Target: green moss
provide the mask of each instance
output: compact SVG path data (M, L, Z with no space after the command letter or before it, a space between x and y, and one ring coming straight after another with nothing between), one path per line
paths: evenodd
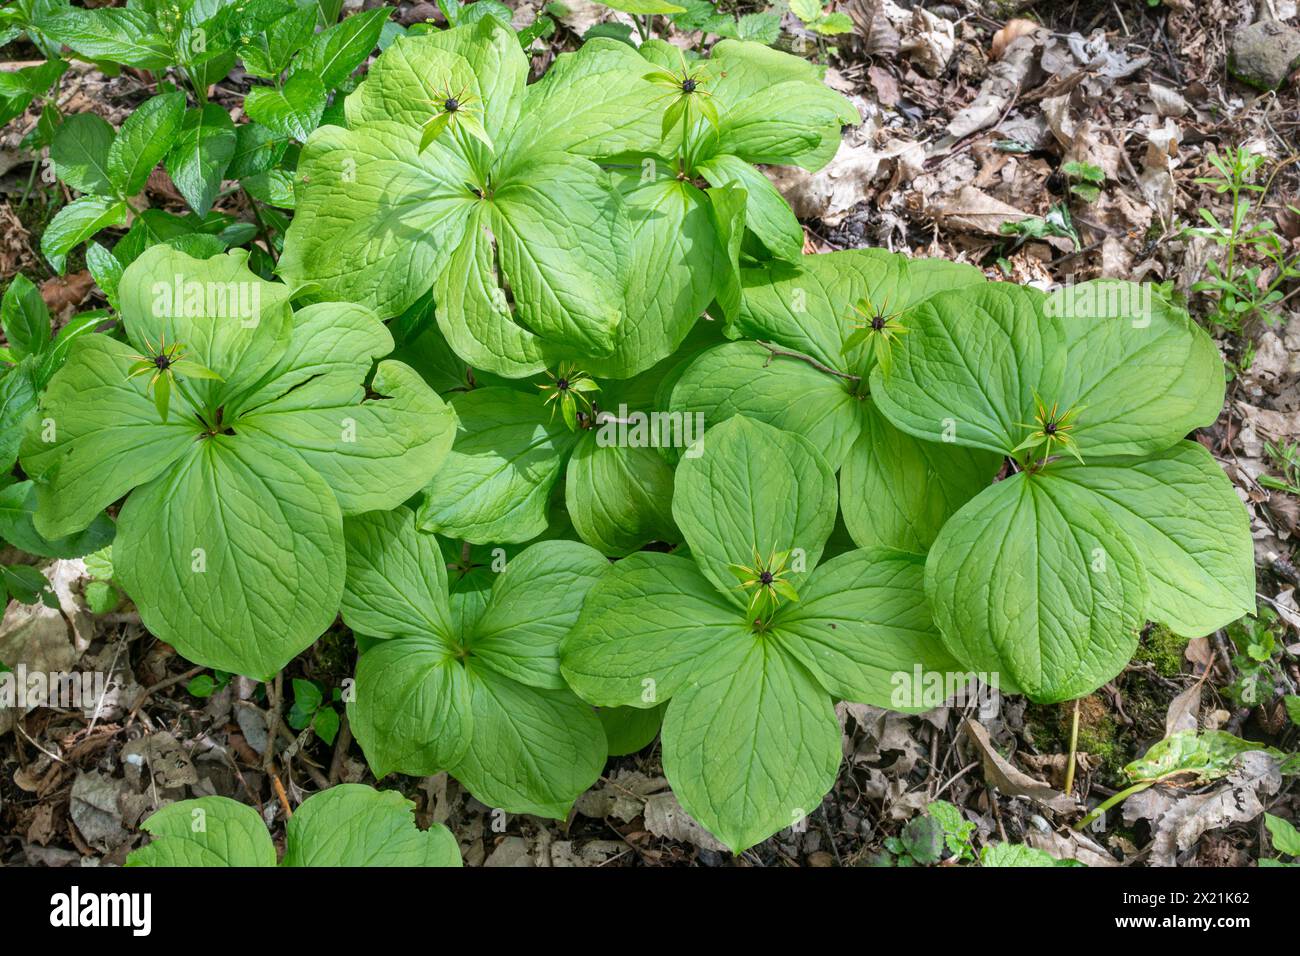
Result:
M1175 634L1163 625L1154 625L1140 642L1134 659L1151 664L1155 671L1163 677L1170 678L1176 677L1182 672L1187 639Z

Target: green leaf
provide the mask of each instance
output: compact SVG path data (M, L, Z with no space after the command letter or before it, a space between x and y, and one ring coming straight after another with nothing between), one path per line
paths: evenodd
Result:
M846 342L867 319L854 310L863 300L886 313L904 312L944 289L960 289L984 283L981 273L972 267L940 260L908 260L875 248L803 256L793 263L775 262L743 271L744 299L735 331L748 337L767 340L809 356L838 371L859 375L869 372L872 360L865 349L845 349Z
M803 23L807 24L819 18L822 14L822 6L820 0L792 0L790 9Z
M1280 760L1286 756L1280 751L1265 745L1245 740L1223 731L1207 730L1202 732L1186 731L1176 733L1153 744L1143 756L1124 766L1124 773L1135 783L1153 783L1177 777L1188 784L1206 784L1225 777L1237 767L1239 759L1244 753L1260 751Z
M615 329L613 353L587 361L586 368L596 377L625 378L638 374L675 352L717 293L718 279L729 265L705 194L691 184L679 181L661 166L653 164L652 175L647 181L644 165L634 183L624 183L624 197L630 224L624 316Z
M311 72L300 70L293 73L281 87L255 87L250 90L244 102L244 109L249 118L261 124L276 134L304 142L319 124L327 102L327 90L321 79Z
M723 597L689 559L651 552L638 552L614 564L588 594L581 615L561 647L561 668L566 681L583 699L600 706L655 707L701 678L714 666L715 659L753 638L748 625L737 606Z
M135 7L86 9L69 6L41 17L39 31L51 39L66 45L89 60L110 61L147 70L163 69L173 63L173 50L150 12Z
M540 541L509 560L504 570L495 575L487 605L466 641L471 656L503 676L528 686L549 689L566 689L566 685L560 673L558 646L579 616L585 596L609 566L605 558L591 548L576 541Z
M566 509L581 539L607 556L625 556L656 540L676 540L678 536L671 512L673 470L655 448L638 445L630 447L602 441L602 431L615 431L614 422L607 423L583 435L568 462L565 481Z
M398 314L420 297L448 264L476 197L463 186L471 172L462 159L438 142L423 152L418 149L419 129L389 125L360 131L331 126L318 128L304 147L297 168L297 207L288 231L278 271L291 283L316 282L325 296L366 305L384 317ZM357 93L366 90L377 74L373 71ZM396 43L377 65L399 48Z
M594 712L565 688L558 669L558 644L576 618L586 592L605 570L606 560L577 542L552 541L533 546L510 560L493 581L480 613L449 621L445 578L437 571L432 581L418 576L430 566L429 551L437 548L431 536L419 535L410 512L402 509L389 515L374 513L349 521L350 573L344 612L349 625L397 634L362 653L357 673L357 696L349 711L357 738L378 776L395 769L422 775L448 769L482 802L505 810L563 817L576 796L594 781L605 761L604 738Z
M836 492L833 473L825 460L805 438L739 415L710 428L703 438L704 453L696 458L683 458L677 470L672 513L703 573L722 591L740 603L730 565L752 565L756 552L763 561L773 552L793 551L790 580L797 585L817 562L834 523Z
M524 813L565 820L576 797L598 780L607 755L603 730L593 710L566 690L545 690L522 685L486 668L469 669L474 730L468 752L450 771L481 803L513 813Z
M1212 339L1184 311L1163 301L1151 285L1099 279L1067 287L1051 295L1042 306L1060 329L1066 355L1038 385L1043 400L1061 401L1061 408L1082 408L1074 436L1086 459L1103 456L1145 454L1166 449L1194 429L1214 423L1223 405L1225 382L1222 359Z
M114 553L116 577L138 606L144 626L189 659L207 666L267 680L329 627L336 614L344 583L343 537L338 503L322 478L294 450L255 435L219 436L192 442L176 465L129 497L120 514Z
M967 670L1000 675L1001 689L1045 703L1073 699L1094 690L1115 675L1133 655L1147 600L1147 575L1128 535L1075 486L1041 475L1019 473L984 490L947 522L931 549L926 569L926 590L947 649Z
M647 710L629 707L600 708L596 712L604 730L610 757L633 754L645 748L658 736L666 704Z
M36 412L38 391L36 385L34 371L35 359L30 357L0 377L0 465L6 472L12 469L27 430L30 417Z
M773 621L774 639L793 658L801 663L833 697L899 710L916 709L916 703L899 693L901 674L907 678L903 688L912 687L914 669L946 675L961 669L945 649L924 599L924 557L886 549L849 551L816 568L800 591L800 601L783 606Z
M128 337L140 356L150 354L163 342L183 345L187 356L220 375L220 380L191 382L189 386L197 400L213 409L226 405L269 373L284 353L296 322L289 309L289 288L263 280L247 267L247 251L239 250L200 261L168 245L151 246L128 267L118 290Z
M314 36L306 45L298 57L290 80L302 71L316 76L326 90L338 87L363 63L378 44L381 31L392 12L390 7L385 7L358 12Z
M165 158L165 167L175 186L195 213L203 215L209 211L235 151L236 137L234 125L225 109L214 103L187 111L175 144Z
M185 454L199 432L194 424L178 417L162 425L142 379L125 380L134 355L130 347L98 333L77 339L62 370L54 376L41 400L43 427L29 432L23 444L22 459L25 471L37 479L38 510L34 522L37 532L53 540L79 532L90 524L102 510L136 486L148 482Z
M515 308L522 323L537 335L587 354L610 354L623 305L625 245L628 228L627 212L597 166L589 161L557 154L532 154L501 167L490 219L501 267L515 295Z
M57 175L67 184L82 193L112 197L115 193L109 168L111 147L114 142L115 131L107 121L95 113L80 113L67 118L58 129L50 146L50 157L54 164Z
M752 42L725 39L714 45L708 61L711 72L717 79L712 86L713 100L722 118L716 136L709 136L713 147L707 154L732 154L747 162L797 165L810 170L819 169L832 159L840 144L842 126L860 123L861 119L856 109L842 96L825 85L817 67L802 58Z
M42 353L50 342L51 332L50 314L38 287L22 274L14 275L0 302L0 326L11 349L17 358Z
M1057 859L1046 852L1024 844L995 843L987 845L981 850L980 865L986 867L1064 867L1085 865L1075 860Z
M527 541L545 530L547 504L553 487L564 466L565 457L578 440L537 397L502 387L487 387L456 395L449 402L459 420L457 438L445 463L429 483L417 515L421 527L451 537L482 543Z
M410 635L397 640L384 641L360 655L356 672L355 701L347 706L352 729L377 779L395 771L420 776L452 768L468 749L473 731L470 682L465 670L453 656L453 648L440 639L425 635Z
M181 91L157 95L144 102L123 123L107 154L108 173L114 190L121 196L133 196L143 189L150 173L172 149L180 134L185 117L185 95Z
M673 389L669 408L684 414L700 414L712 427L738 414L802 436L822 454L833 471L845 460L862 427L860 408L863 400L855 397L845 380L825 374L803 361L776 355L754 342L733 342L708 349L691 362ZM792 394L800 397L798 402L790 401Z
M637 51L625 43L605 38L596 38L584 43L578 50L558 56L541 81L527 88L519 121L503 145L503 153L513 150L528 151L542 148L592 157L610 156L627 151L652 150L660 140L660 119L658 113L645 107L662 92L644 78L646 62Z
M1088 464L1064 463L1051 471L1053 480L1069 482L1091 493L1093 505L1105 511L1130 538L1146 570L1150 591L1146 616L1189 638L1204 636L1255 610L1254 556L1247 515L1226 475L1202 444L1184 440L1165 451L1147 458L1114 458Z
M36 531L33 520L38 501L35 483L29 480L15 483L0 490L0 538L27 553L49 558L76 558L97 550L111 542L115 532L114 522L105 514L98 515L85 530L62 538L48 539Z
M874 401L889 420L902 430L928 441L948 440L961 445L1009 455L1020 443L1034 421L1036 388L1046 377L1048 364L1063 360L1062 324L1043 320L1043 295L1034 290L1005 284L985 284L974 288L939 293L910 311L906 322L912 333L903 337L888 377L875 372L870 386ZM1048 404L1060 397L1038 390ZM1062 402L1062 413L1070 406Z
M276 851L265 826L255 809L225 797L209 796L171 804L152 814L140 826L153 837L149 844L130 853L126 865L156 867L272 867L276 865Z
M288 66L292 55L313 39L318 12L311 6L300 6L297 10L272 22L263 34L249 37L247 43L241 43L238 51L246 72L250 75L268 79L278 78Z
M41 251L58 274L64 273L68 253L78 245L109 226L121 225L127 220L128 208L125 202L92 195L86 195L63 207L48 224L41 238Z
M686 8L677 5L663 0L611 0L600 0L602 5L616 10L635 15L662 15L686 12Z
M1295 826L1288 821L1275 815L1266 813L1264 817L1266 826L1270 834L1274 852L1294 857L1300 857L1300 833Z
M525 95L525 86L529 72L529 61L516 33L495 16L485 16L471 24L429 34L428 45L460 55L468 62L479 84L479 92L485 105L483 120L489 139L497 141L518 122Z
M989 485L1003 462L997 455L948 443L922 441L893 427L867 398L860 402L862 432L844 459L840 477L840 503L844 524L854 542L861 547L885 546L920 553L927 552L943 526L965 503Z
M755 640L730 643L725 658L720 658L699 681L677 693L667 709L662 732L664 769L683 808L736 853L799 821L816 810L835 780L840 760L840 731L830 699L806 671L774 644Z
M412 513L406 508L386 512L374 511L347 520L344 527L347 550L347 577L341 609L345 623L356 632L372 637L391 638L414 634L431 634L450 644L455 635L447 600L446 563L435 535L411 529Z
M746 194L746 225L772 254L778 258L794 261L801 255L803 246L803 230L797 218L785 200L763 173L748 163L734 156L719 153L699 165L698 172L716 189L734 182L739 184Z
M417 828L414 814L415 804L395 791L377 791L361 784L342 784L314 794L303 803L288 821L286 829L286 849L283 867L460 867L460 851L455 839L446 827L436 823L423 832Z

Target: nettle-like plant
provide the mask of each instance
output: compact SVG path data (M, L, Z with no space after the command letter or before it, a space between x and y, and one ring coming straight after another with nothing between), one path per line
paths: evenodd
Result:
M394 791L377 791L365 785L343 784L317 793L306 799L288 820L284 858L277 865L286 867L461 867L460 850L453 835L445 826L435 823L422 832L415 826L413 803ZM261 818L253 808L225 797L209 796L172 803L145 819L141 827L153 837L149 844L128 854L127 867L276 867L277 851Z
M562 673L575 692L596 705L648 708L667 702L662 732L664 770L684 809L737 852L811 814L834 783L840 760L841 735L833 704L839 698L890 706L896 672L953 670L954 666L930 620L922 587L924 558L881 547L850 551L819 564L836 515L836 488L830 465L806 439L738 414L708 431L701 455L678 464L672 509L692 557L641 551L614 564L594 586L561 650Z
M248 270L242 252L199 261L166 246L154 246L125 271L120 288L126 343L102 334L80 336L43 395L22 450L22 466L36 481L35 530L50 539L79 532L123 495L114 548L115 576L137 604L146 627L198 664L260 677L272 675L319 636L335 619L344 584L343 515L397 506L422 486L440 465L451 443L454 415L409 366L381 359L393 349L390 333L367 309L350 304L320 304L293 311L289 287L263 281Z
M606 758L605 737L595 711L572 694L560 674L558 646L577 617L588 590L608 568L606 558L580 542L554 540L540 542L507 559L500 553L499 571L457 576L457 589L450 591L446 562L437 537L416 529L413 513L404 508L354 517L346 522L348 569L342 610L344 621L358 634L377 639L360 656L349 715L354 732L378 778L394 770L421 776L447 770L483 803L502 810L564 819L577 796L598 779Z
M743 270L744 300L729 334L746 339L707 350L685 368L672 390L669 408L685 414L697 413L713 424L739 413L797 433L809 440L840 475L840 506L846 529L859 547L886 546L924 553L947 518L992 480L1002 461L997 455L951 444L924 442L892 426L878 409L869 389L869 374L878 364L887 364L908 330L903 318L907 311L940 291L975 287L985 281L976 268L943 260L909 260L883 250L868 249L803 256L790 263L777 261Z
M1135 284L1101 281L1066 287L1052 296L1012 285L990 284L938 294L908 313L906 334L888 371L878 366L871 374L871 392L878 407L896 427L920 438L994 453L1010 459L1013 472L963 505L939 532L927 559L926 590L947 649L973 672L999 673L1002 689L1047 702L1077 698L1113 678L1131 658L1143 622L1153 619L1190 638L1210 633L1254 609L1253 555L1245 511L1226 477L1205 448L1183 436L1216 420L1224 395L1224 367L1213 341L1182 310Z

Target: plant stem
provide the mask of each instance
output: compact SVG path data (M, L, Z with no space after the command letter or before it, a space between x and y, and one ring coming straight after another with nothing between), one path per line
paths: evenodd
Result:
M799 352L784 349L762 340L758 340L757 344L768 350L773 356L794 358L805 362L818 370L831 375L855 382L860 382L862 377L839 371L824 364L809 356Z
M1107 810L1131 796L1151 787L1156 781L1151 780L1140 782L1115 794L1099 805L1071 828L1077 831L1081 830Z
M1076 766L1078 733L1080 713L1080 698L1076 698L1074 704L1068 758L1064 788L1064 792L1068 795L1072 794Z

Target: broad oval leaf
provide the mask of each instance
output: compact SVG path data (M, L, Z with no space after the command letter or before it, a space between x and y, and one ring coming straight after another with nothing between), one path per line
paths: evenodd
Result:
M702 571L717 588L739 603L741 599L732 565L754 566L756 557L763 562L774 552L791 552L791 581L798 582L816 564L834 524L837 498L833 471L807 439L738 414L709 429L703 439L703 453L697 458L684 457L678 466L673 501L673 515Z
M1003 691L1024 693L1036 702L1053 702L1081 697L1112 678L1133 655L1147 600L1147 575L1128 534L1081 490L1046 476L1020 473L992 486L970 501L945 525L931 549L926 568L926 591L948 650L967 670L997 676Z

